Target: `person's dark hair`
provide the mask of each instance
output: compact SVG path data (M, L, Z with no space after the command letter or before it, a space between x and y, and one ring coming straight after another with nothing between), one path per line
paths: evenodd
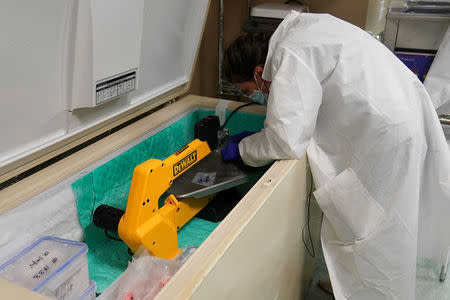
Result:
M232 75L239 77L239 81L253 80L253 76L254 68L259 65L264 65L267 55L270 35L266 33L248 33L250 34L245 34L236 39L226 50L224 55L223 68L224 75L226 80L231 81Z

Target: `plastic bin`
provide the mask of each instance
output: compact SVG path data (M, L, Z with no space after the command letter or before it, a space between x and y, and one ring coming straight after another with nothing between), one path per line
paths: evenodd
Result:
M96 288L97 290L96 284L94 281L90 281L90 284L89 288L76 300L88 300L95 299L96 297Z
M79 242L52 237L42 237L29 246L4 264L0 266L0 277L4 279L55 299L78 299L89 287L89 276L87 260L87 254L88 248L86 244Z

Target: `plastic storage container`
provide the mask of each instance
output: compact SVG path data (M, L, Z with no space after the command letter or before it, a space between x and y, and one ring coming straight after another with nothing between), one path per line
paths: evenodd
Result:
M94 281L90 281L90 284L89 288L76 300L88 300L95 299L96 297L96 288L97 290L96 284Z
M4 279L22 286L55 299L78 299L89 287L89 276L87 260L87 254L88 248L86 244L79 242L52 237L43 237L36 241L0 267L0 277Z

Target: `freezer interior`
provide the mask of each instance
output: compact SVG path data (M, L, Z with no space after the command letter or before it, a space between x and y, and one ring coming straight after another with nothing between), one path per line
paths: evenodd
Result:
M0 217L0 224L9 228L8 233L2 237L0 264L39 235L47 235L83 241L88 245L89 278L97 283L97 292L102 292L126 269L131 258L126 244L113 238L102 229L93 225L92 220L94 209L103 203L125 210L134 167L150 158L154 158L163 160L194 139L194 124L203 117L216 114L214 110L202 108L195 108L181 114L153 130L126 146L116 151L97 162L10 211ZM195 217L181 228L178 234L178 247L182 249L197 247L204 241L220 222L213 222ZM265 115L237 111L230 119L226 126L231 135L247 130L258 131L263 127ZM258 179L258 175L247 182L237 187L234 196L243 197ZM166 195L162 195L160 202L161 207ZM265 168L255 174L263 175ZM227 111L226 116L230 117L231 111ZM24 220L21 222L13 222L18 219Z

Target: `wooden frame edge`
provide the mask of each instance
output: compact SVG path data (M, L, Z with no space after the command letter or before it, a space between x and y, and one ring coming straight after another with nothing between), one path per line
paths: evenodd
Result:
M201 245L191 257L180 269L160 292L155 298L155 300L176 299L189 299L207 276L217 262L231 246L234 240L257 213L271 194L276 186L279 185L292 168L295 168L299 164L305 164L308 169L306 154L301 160L281 160L274 163L269 169L251 189L231 212Z

